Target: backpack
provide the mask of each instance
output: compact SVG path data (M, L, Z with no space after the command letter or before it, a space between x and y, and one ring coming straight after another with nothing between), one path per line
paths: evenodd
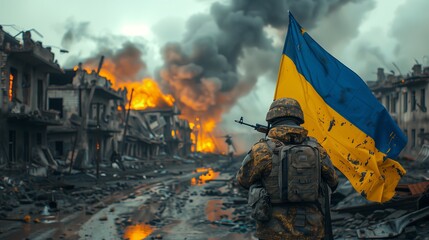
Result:
M270 195L272 203L279 203L290 202L294 203L303 202L314 202L318 200L319 196L319 188L321 180L321 170L320 155L315 141L311 139L307 139L301 144L282 144L273 148L272 169L270 174L264 182L265 187Z

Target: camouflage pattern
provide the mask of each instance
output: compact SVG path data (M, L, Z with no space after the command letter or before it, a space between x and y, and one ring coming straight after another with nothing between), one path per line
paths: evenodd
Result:
M271 104L269 111L267 113L266 117L266 121L269 122L276 118L283 117L293 117L299 120L299 124L303 124L304 122L304 115L299 103L294 99L290 98L281 98L276 100Z
M272 217L269 221L265 222L257 221L256 232L256 237L263 239L271 239L275 240L286 239L322 239L324 236L324 223L323 214L320 210L324 203L324 196L320 196L319 200L320 204L304 203L293 203L273 204ZM290 143L292 139L296 139L297 135L301 139L307 139L307 130L301 127L283 126L279 126L271 129L268 134L269 140L262 139L254 145L244 160L242 165L237 175L237 180L244 188L248 189L252 184L260 182L269 176L272 168L272 164L271 160L273 154L268 144L275 143L280 141L286 144ZM319 151L321 155L321 174L322 178L330 187L334 191L338 184L338 177L334 169L327 153L323 147L318 144Z

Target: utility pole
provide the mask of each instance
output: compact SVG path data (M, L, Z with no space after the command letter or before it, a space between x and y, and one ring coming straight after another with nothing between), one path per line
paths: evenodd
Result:
M92 99L95 91L97 78L99 77L99 74L104 60L104 56L101 56L101 57L97 71L96 79L93 79L91 84L92 84L88 98L83 110L81 118L81 123L78 129L76 137L75 145L73 148L72 157L70 167L70 172L73 166L73 162L74 152L78 144L79 144L77 155L76 157L79 157L79 152L83 162L86 162L88 158L88 154L87 149L88 151L87 135L85 131L87 130L88 114L89 110L91 106ZM84 73L82 73L82 81L84 78ZM80 83L83 84L83 81ZM82 162L79 163L82 165Z
M101 103L97 103L97 116L96 135L96 173L97 181L98 183L100 173L100 169L101 151L101 143L100 130L101 132L100 125L100 107Z
M125 144L127 128L128 124L129 116L131 108L132 99L134 90L134 87L131 92L130 98L129 105L125 121L124 132L122 140L121 149L121 157L124 153Z

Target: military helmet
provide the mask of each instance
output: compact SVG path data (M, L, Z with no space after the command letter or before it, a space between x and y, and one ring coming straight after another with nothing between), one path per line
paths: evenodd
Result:
M304 123L304 117L303 112L298 101L292 98L281 98L276 100L275 99L271 105L268 112L267 111L266 120L268 122L272 122L274 119L284 117L290 117L294 118L299 121L299 125Z

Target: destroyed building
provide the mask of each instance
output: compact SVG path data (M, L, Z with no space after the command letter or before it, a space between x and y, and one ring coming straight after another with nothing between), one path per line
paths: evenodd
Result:
M58 111L64 123L62 126L54 126L49 128L49 145L53 151L56 158L68 163L73 162L74 167L79 168L95 166L97 162L107 163L116 152L125 160L130 160L131 166L138 166L141 160L152 160L162 154L187 156L190 152L191 144L189 123L176 117L181 112L175 107L171 107L159 109L134 110L129 108L126 98L127 92L126 88L117 90L112 89L110 81L104 77L99 76L97 72L93 71L89 73L80 66L75 69L66 70L64 74L56 74L51 76L48 91L48 100L49 108ZM124 162L125 167L130 164Z
M167 108L151 108L141 111L141 114L143 114L151 126L155 126L162 127L161 133L164 137L164 139L166 146L165 150L167 154L172 155L184 156L188 156L191 152L192 143L191 136L191 129L188 121L180 118L180 111L176 104L171 107Z
M46 93L49 75L62 72L59 66L54 59L54 55L49 47L43 47L42 43L31 39L31 31L22 31L22 42L15 38L20 34L13 36L8 34L0 25L0 71L1 87L0 96L1 102L0 125L0 138L1 144L0 153L0 162L2 167L4 166L9 169L21 170L26 169L30 174L34 172L43 172L40 174L45 174L48 167L56 168L56 163L53 159L47 147L47 127L61 124L58 113L54 111L47 110Z
M427 101L427 94L429 90L429 67L422 68L422 64L415 64L412 69L412 72L405 76L397 75L393 73L385 75L383 68L379 68L377 74L377 81L368 84L376 97L381 102L404 133L408 137L408 142L402 153L403 155L416 156L425 144L429 143L429 114L427 111L428 102Z
M126 159L128 157L140 159L146 159L150 160L158 156L162 150L163 151L165 143L163 139L163 136L160 132L165 123L164 122L156 121L156 124L149 124L145 116L138 111L134 110L130 110L129 116L127 122L127 128L126 135L122 138L123 140L121 143L121 155L124 155Z
M108 162L114 151L118 151L119 136L123 128L123 115L118 111L118 107L123 105L125 101L125 93L120 90L113 90L109 81L105 78L99 76L97 72L93 71L89 73L80 66L76 69L65 70L65 74L53 74L50 79L47 96L49 109L57 110L64 123L62 126L53 126L48 128L49 145L54 151L54 156L59 159L65 161L73 161L76 168L83 168L95 165L97 161L104 162Z

